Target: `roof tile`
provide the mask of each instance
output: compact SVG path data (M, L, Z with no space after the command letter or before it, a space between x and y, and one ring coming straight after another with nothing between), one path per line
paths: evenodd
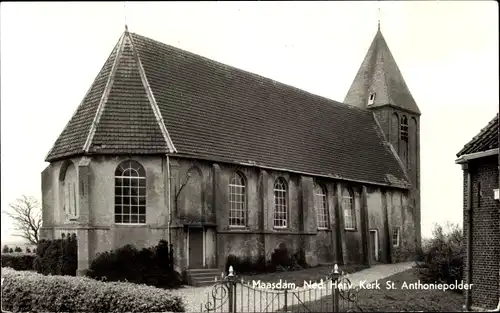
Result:
M407 177L392 151L385 143L372 113L367 110L340 103L200 56L126 31L134 43L124 39L123 49L110 88L109 94L96 128L89 152L97 154L152 154L168 152L166 143L152 109L133 54L134 48L140 60L146 77L170 136L179 155L230 163L253 164L257 166L372 183L407 187ZM59 138L47 159L49 161L81 152L106 84L116 51L116 47L77 112Z
M370 94L375 94L374 101L369 107L372 108L387 105L392 105L419 114L421 113L415 101L387 44L379 28L376 34L352 84L345 98L344 102L348 104L355 105L361 108L367 108Z
M499 136L498 132L499 126L499 115L497 112L497 115L470 141L457 153L457 157L467 154L486 151L492 149L499 148Z
M386 147L376 131L377 127L371 112L342 104L260 76L231 67L136 34L132 34L134 42L169 133L179 153L236 163L247 163L252 160L258 166L268 167L328 176L334 175L349 179L389 184L387 173L405 183L406 176L390 150Z

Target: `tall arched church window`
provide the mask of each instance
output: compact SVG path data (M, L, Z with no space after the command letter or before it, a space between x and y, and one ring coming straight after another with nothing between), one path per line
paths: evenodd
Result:
M356 216L354 202L354 198L352 190L348 188L344 188L342 195L342 206L344 213L344 228L347 230L355 230L356 228Z
M229 185L230 206L229 219L229 225L232 226L241 227L246 226L246 191L245 180L242 174L236 172L233 176Z
M146 223L146 174L142 165L136 161L132 160L127 160L119 164L115 172L115 223L124 224L142 224Z
M60 180L60 195L61 203L63 210L66 214L69 219L76 219L78 216L78 187L77 170L75 165L70 160L64 163L61 169Z
M327 192L325 187L319 184L315 186L315 208L317 216L318 229L328 229L329 225L328 211Z
M274 188L274 224L273 222L275 228L286 228L288 224L288 202L287 197L288 199L287 185L283 178L279 178L275 181Z
M408 142L408 120L406 116L404 114L401 118L401 130L400 132L401 136L401 140Z

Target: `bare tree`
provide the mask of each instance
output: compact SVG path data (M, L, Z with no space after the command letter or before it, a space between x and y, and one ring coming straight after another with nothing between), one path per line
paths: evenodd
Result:
M187 172L183 183L181 183L181 185L178 191L176 190L175 199L174 198L175 204L176 211L178 208L178 199L183 189L188 183L191 176L191 173L189 172ZM177 187L175 188L177 189Z
M36 245L39 239L39 233L42 223L42 216L39 203L34 197L28 197L23 195L22 197L17 199L15 203L9 204L11 211L1 211L12 219L13 219L14 229L18 232L13 235L24 238L30 243Z

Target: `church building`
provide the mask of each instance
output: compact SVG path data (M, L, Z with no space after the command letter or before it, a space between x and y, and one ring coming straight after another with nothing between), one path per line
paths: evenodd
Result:
M272 252L282 244L292 253L302 251L311 267L323 263L354 264L390 263L411 259L420 243L420 111L410 92L379 28L343 102L334 101L258 75L232 67L125 30L81 102L46 157L49 164L42 173L43 215L42 239L60 238L64 233L76 233L78 240L78 271L83 274L97 254L131 244L139 248L153 246L162 238L173 244L176 270L181 274L191 269L219 269L225 265L228 255L256 259L263 257L269 260Z

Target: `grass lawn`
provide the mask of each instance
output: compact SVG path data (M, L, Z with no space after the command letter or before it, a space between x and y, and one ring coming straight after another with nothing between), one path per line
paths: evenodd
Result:
M275 282L281 280L285 281L285 280L289 283L294 283L298 286L302 286L305 281L318 281L323 278L330 274L333 269L333 266L316 266L318 267L309 268L298 271L278 272L268 273L246 274L242 274L237 276L242 278L246 281L251 280L260 280L263 282ZM346 273L353 273L368 268L368 266L364 265L343 265L338 268Z
M462 294L450 291L413 289L400 289L404 281L408 284L418 282L418 270L414 268L394 275L379 281L381 288L372 290L363 289L359 290L358 297L358 306L365 312L406 312L413 311L436 312L453 312L462 311L462 305L464 301L464 297ZM332 304L331 296L317 301L305 303L310 312L331 312ZM292 312L309 312L303 307L294 306L287 309ZM392 281L397 289L385 289L386 281ZM341 303L340 307L342 312L343 305ZM360 309L354 309L356 312Z

